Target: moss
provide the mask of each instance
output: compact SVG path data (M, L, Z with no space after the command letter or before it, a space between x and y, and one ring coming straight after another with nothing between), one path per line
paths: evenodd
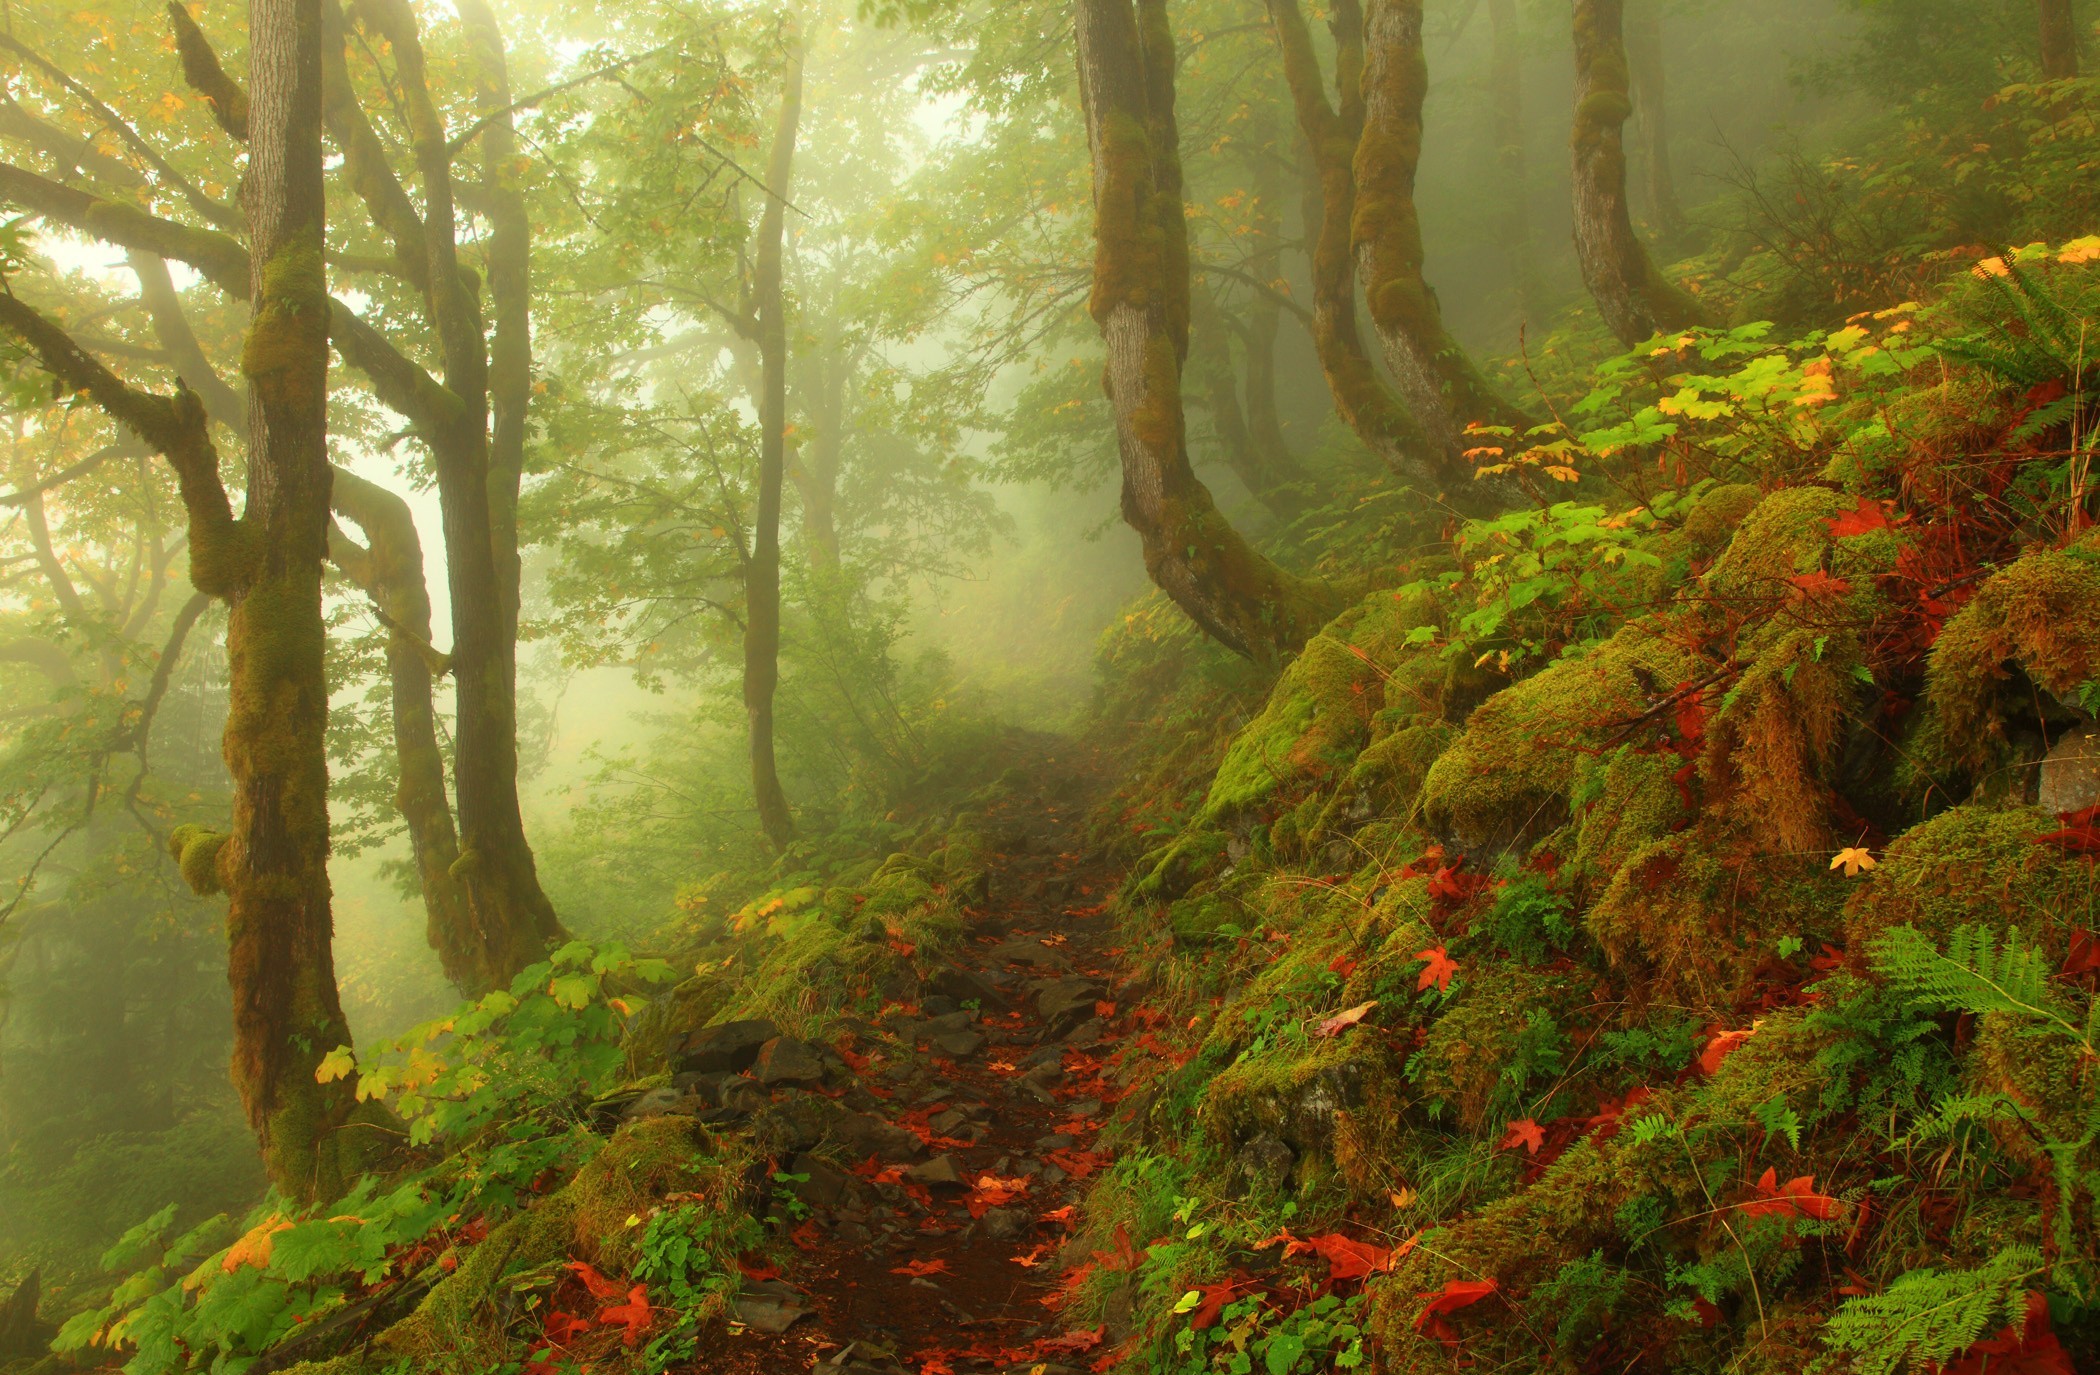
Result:
M1676 755L1640 753L1622 748L1600 764L1584 760L1574 789L1583 800L1575 823L1569 877L1590 893L1601 892L1636 850L1666 835L1684 813L1683 797L1673 777L1680 766Z
M1909 829L1887 846L1876 869L1862 878L1844 913L1847 947L1858 953L1886 929L1906 924L1941 942L1962 924L1979 924L1999 930L2016 926L2045 941L2059 958L2066 950L2068 932L2095 922L2095 874L2089 861L2034 842L2034 838L2058 828L2056 819L2035 807L1970 804L1950 810Z
M195 895L206 896L223 892L225 885L219 870L220 856L231 835L193 824L176 827L169 837L169 847L184 880Z
M1615 966L1637 963L1650 969L1662 984L1703 989L1715 1000L1735 980L1722 972L1739 964L1745 954L1736 929L1738 870L1713 852L1714 836L1701 830L1659 838L1639 848L1624 862L1586 915L1587 929Z
M2010 756L2009 722L2032 718L2037 708L2033 688L2074 706L2081 686L2100 677L2100 545L2090 535L2085 543L2068 550L2027 554L1988 580L1944 628L1932 650L1926 679L1930 713L1924 733L1925 750L1933 757L1973 776L2003 765Z
M1716 486L1704 494L1686 517L1684 533L1693 551L1702 557L1709 557L1727 546L1738 527L1762 499L1762 492L1754 484L1739 483Z
M1750 639L1757 644L1748 663L1706 725L1699 770L1707 804L1763 848L1780 854L1825 851L1832 845L1832 779L1848 708L1858 687L1849 670L1859 662L1858 639L1849 631L1827 631L1812 626L1768 627Z
M1565 821L1579 761L1648 709L1651 697L1695 676L1700 661L1636 623L1621 629L1608 643L1580 657L1563 659L1495 696L1473 712L1462 737L1432 766L1421 793L1428 824L1470 847L1503 848L1548 832Z
M1127 890L1130 897L1142 901L1174 901L1186 895L1200 883L1216 874L1227 855L1233 837L1221 830L1196 827L1181 832L1167 845L1148 853L1132 870L1137 876Z
M1853 498L1822 487L1788 487L1771 493L1740 517L1733 536L1720 558L1701 580L1707 592L1720 599L1783 595L1786 579L1820 570L1831 542L1827 522L1856 504ZM1740 505L1740 496L1728 499L1727 506Z
M1536 1046L1551 1026L1589 998L1595 981L1585 974L1486 960L1465 967L1462 991L1433 1024L1407 1069L1417 1091L1448 1106L1466 1131L1477 1131L1500 1116L1526 1116L1528 1067L1523 1060L1526 1045Z
M1286 786L1324 779L1344 769L1368 740L1376 670L1331 630L1314 637L1289 667L1260 714L1236 735L1216 773L1204 807L1205 818L1225 817L1264 801Z
M1244 1055L1212 1079L1198 1110L1198 1122L1209 1140L1227 1154L1260 1134L1274 1135L1289 1144L1297 1154L1301 1171L1334 1163L1337 1134L1343 1114L1362 1121L1390 1123L1397 1118L1401 1101L1392 1057L1376 1036L1357 1034L1318 1039L1283 1033L1271 1045Z

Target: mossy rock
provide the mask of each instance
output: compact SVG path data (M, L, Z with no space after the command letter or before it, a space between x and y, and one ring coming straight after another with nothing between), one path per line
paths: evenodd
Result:
M1523 1094L1524 1085L1509 1083L1506 1076L1537 1013L1544 1012L1560 1026L1567 1025L1567 1015L1593 995L1596 981L1588 973L1532 967L1494 959L1466 964L1452 1002L1432 1024L1408 1068L1417 1093L1446 1103L1466 1131L1478 1130L1489 1121L1498 1106Z
M2078 546L2023 556L1985 582L1970 601L1948 621L1932 648L1927 675L1928 718L1923 741L1931 757L1973 776L2003 766L2011 750L2007 723L2035 715L2035 687L2057 700L2042 707L2045 719L2072 719L2081 686L2100 677L2100 541L2090 535Z
M1771 596L1795 576L1821 571L1832 540L1828 522L1856 505L1856 499L1825 487L1800 486L1783 488L1766 496L1740 518L1724 552L1701 580L1708 593L1722 600Z
M1377 704L1371 693L1378 680L1375 669L1332 633L1315 636L1285 672L1261 713L1235 736L1217 770L1202 812L1206 818L1220 818L1251 808L1283 790L1331 776L1346 767L1368 740L1370 715Z
M1582 799L1573 828L1573 845L1569 860L1568 876L1586 891L1601 892L1636 850L1667 835L1684 813L1683 797L1674 778L1682 764L1675 755L1644 753L1622 748L1600 763L1585 762L1579 773L1575 791Z
M1863 953L1876 937L1894 926L1909 925L1940 943L1961 925L1981 925L1998 931L2018 926L2060 958L2066 953L2069 931L2095 925L2097 900L2094 867L2086 860L2034 842L2036 837L2058 829L2059 821L2037 807L1970 804L1949 810L1913 827L1887 845L1875 870L1863 876L1845 911L1845 939L1850 950Z
M1333 1163L1339 1114L1374 1122L1392 1122L1399 1114L1396 1070L1390 1054L1376 1036L1349 1032L1330 1038L1304 1039L1286 1035L1260 1053L1242 1057L1212 1079L1198 1110L1198 1120L1206 1137L1226 1155L1256 1136L1269 1135L1283 1140L1297 1152L1300 1170Z
M1867 688L1852 674L1861 657L1856 633L1809 626L1768 627L1756 636L1750 660L1706 724L1698 772L1706 809L1726 818L1740 836L1761 849L1784 854L1826 851L1833 845L1833 782L1854 701Z
M1138 876L1130 883L1127 892L1130 897L1142 901L1175 901L1186 895L1204 881L1214 876L1224 867L1232 837L1224 830L1194 827L1178 834L1171 842L1147 854L1132 870Z
M1709 557L1726 547L1733 538L1737 529L1764 497L1761 490L1752 483L1721 484L1706 492L1686 515L1683 532L1690 550L1699 557Z
M1623 628L1603 645L1579 657L1565 658L1494 696L1473 712L1461 737L1434 762L1423 785L1422 802L1427 824L1467 848L1504 849L1549 833L1565 822L1578 765L1659 698L1699 672L1700 660L1637 623Z

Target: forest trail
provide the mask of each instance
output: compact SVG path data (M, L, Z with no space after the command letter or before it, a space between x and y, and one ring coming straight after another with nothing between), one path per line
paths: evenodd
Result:
M848 1019L836 1046L856 1077L827 1094L915 1137L840 1169L811 1151L775 1161L795 1219L785 1264L748 1264L735 1322L704 1337L691 1369L752 1375L815 1371L843 1375L1075 1367L1102 1338L1097 1330L1066 1331L1057 1314L1058 1253L1076 1226L1086 1178L1109 1163L1093 1147L1121 1089L1111 1079L1119 1042L1137 1012L1116 1002L1111 921L1103 912L1116 876L1084 852L1085 795L1098 769L1072 769L1076 747L1041 761L1052 773L1037 799L1033 789L994 805L986 819L998 846L990 860L988 897L966 908L972 924L951 962L923 971L917 994L885 999L876 1021Z

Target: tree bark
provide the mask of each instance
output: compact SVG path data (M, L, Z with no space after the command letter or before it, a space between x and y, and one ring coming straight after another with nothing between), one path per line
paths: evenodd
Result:
M1537 272L1530 214L1528 167L1524 116L1522 54L1516 0L1488 0L1492 31L1490 65L1491 128L1501 185L1499 213L1495 217L1501 247L1519 309L1520 323L1542 318L1545 306Z
M1584 280L1609 330L1630 348L1660 332L1702 324L1705 316L1692 297L1661 274L1633 229L1628 203L1623 127L1632 110L1623 29L1623 0L1574 0L1573 23L1576 77L1572 148L1575 242Z
M761 454L751 553L745 571L746 597L743 690L749 727L749 753L755 801L763 833L776 849L785 848L795 836L792 814L778 775L774 734L774 700L779 678L780 612L780 522L786 453L786 386L787 346L782 267L785 202L789 190L802 96L803 64L799 38L789 34L782 95L769 163L766 201L758 232L753 278L761 360L760 428Z
M1423 138L1422 109L1429 79L1422 41L1422 0L1372 0L1365 33L1363 77L1364 124L1352 163L1357 196L1351 235L1368 308L1387 363L1412 414L1441 453L1438 466L1445 481L1471 480L1466 426L1476 423L1525 429L1532 421L1497 392L1443 325L1438 300L1422 274L1424 252L1414 194Z
M1076 31L1083 107L1091 156L1096 246L1089 310L1104 336L1107 354L1104 382L1114 413L1123 474L1122 507L1126 520L1141 537L1146 565L1155 583L1210 635L1237 652L1259 660L1272 660L1299 648L1335 608L1329 588L1291 575L1254 550L1220 513L1189 465L1180 379L1188 347L1190 295L1189 264L1174 106L1174 54L1163 1L1076 0Z
M1272 294L1252 293L1242 315L1244 400L1248 434L1256 465L1267 487L1262 499L1282 518L1292 519L1312 503L1309 477L1283 430L1276 397L1276 353L1284 307ZM1283 246L1281 160L1264 157L1254 171L1256 204L1252 218L1266 247L1248 259L1249 272L1274 284L1281 279Z
M846 389L854 374L855 362L847 347L835 337L826 337L805 361L808 437L789 454L785 473L796 487L802 509L801 529L810 568L825 580L836 578L842 567L842 551L836 516L837 485L842 465L846 416Z
M1668 239L1682 233L1686 225L1676 191L1669 144L1661 0L1632 0L1627 19L1626 40L1632 101L1641 139L1648 205L1657 230Z
M2041 65L2045 80L2058 80L2076 78L2080 72L2078 33L2075 21L2073 0L2038 0L2038 11Z
M247 506L241 522L246 573L228 600L229 701L224 753L234 784L232 834L217 856L217 877L228 893L229 972L234 1004L233 1076L274 1184L294 1199L333 1198L348 1180L339 1135L354 1103L348 1082L316 1083L320 1058L349 1039L332 965L325 740L327 715L321 587L330 487L326 426L329 309L324 271L320 0L252 0L250 9L251 143L242 196L251 239L251 324L241 359L249 390Z

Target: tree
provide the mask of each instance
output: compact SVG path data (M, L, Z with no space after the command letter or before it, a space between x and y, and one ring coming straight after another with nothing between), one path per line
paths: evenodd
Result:
M1516 0L1487 0L1492 33L1489 72L1490 123L1500 181L1498 196L1501 203L1495 219L1502 252L1515 293L1521 321L1537 320L1545 309L1534 257L1535 251L1530 214L1521 40Z
M779 678L780 620L780 522L786 454L787 333L782 275L782 240L802 95L803 70L799 39L791 32L783 36L787 46L780 108L770 153L765 207L758 232L753 280L761 371L759 406L761 452L750 556L747 563L744 686L754 795L763 831L775 848L783 848L794 838L794 821L778 773L774 734L774 698Z
M2073 0L2037 0L2041 63L2044 79L2059 80L2076 78L2080 71L2078 37Z
M1623 127L1632 112L1630 78L1623 29L1623 0L1574 0L1573 25L1576 77L1572 148L1575 241L1583 278L1609 330L1630 348L1660 332L1700 324L1705 316L1693 298L1661 273L1633 229L1628 201Z
M230 834L181 827L172 836L185 878L198 890L228 893L228 974L234 997L233 1077L273 1182L295 1199L338 1194L353 1167L342 1136L353 1102L348 1084L316 1082L321 1056L349 1039L334 980L329 889L324 641L320 593L331 481L326 444L328 305L323 265L325 208L321 150L320 6L317 0L254 0L251 15L250 165L243 185L251 323L241 357L249 388L246 504L234 517L202 401L180 381L171 397L126 385L42 313L10 294L0 298L0 320L64 386L86 394L168 460L177 475L187 516L191 581L200 592L227 601L230 691L223 752L234 786Z
M1666 239L1681 233L1685 226L1685 215L1677 197L1670 151L1663 36L1662 0L1632 0L1625 36L1629 67L1630 93L1641 136L1648 206L1657 228Z
M1189 263L1174 105L1174 53L1162 0L1078 0L1076 29L1082 101L1092 162L1096 249L1089 309L1107 348L1104 382L1115 418L1125 519L1140 536L1148 571L1156 584L1211 636L1249 658L1271 659L1299 648L1335 608L1330 589L1289 574L1259 553L1227 522L1189 466L1180 381L1189 343Z

